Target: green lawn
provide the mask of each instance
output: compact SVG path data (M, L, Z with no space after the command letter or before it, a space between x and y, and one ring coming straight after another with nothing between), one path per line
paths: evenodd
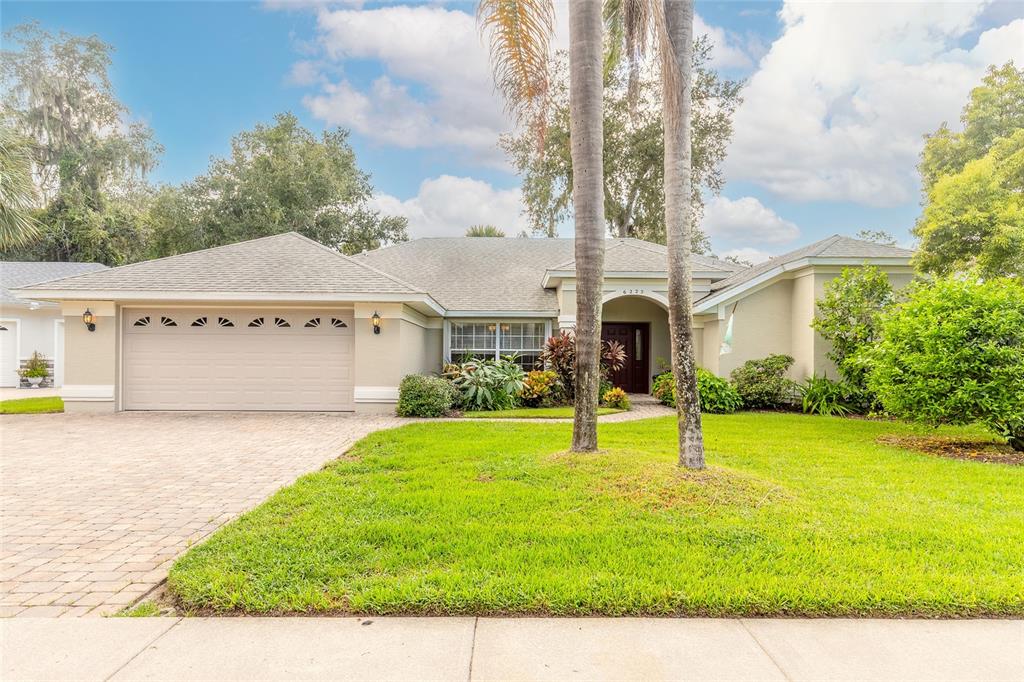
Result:
M943 459L875 443L882 434L932 433L903 423L767 413L704 416L709 471L685 474L675 467L675 421L669 418L600 425L601 453L590 455L567 454L570 425L481 422L419 423L369 436L342 459L286 488L176 561L168 583L180 606L190 612L328 612L448 614L969 615L1024 615L1024 467ZM979 437L978 431L941 431Z
M463 417L472 418L509 419L526 419L530 418L551 419L573 419L573 406L560 406L562 407L538 408L519 408L491 411L470 411L463 413ZM607 407L598 407L598 415L614 414L625 411L620 409Z
M23 414L63 412L64 406L62 399L58 397L34 397L32 398L16 399L0 401L0 414Z

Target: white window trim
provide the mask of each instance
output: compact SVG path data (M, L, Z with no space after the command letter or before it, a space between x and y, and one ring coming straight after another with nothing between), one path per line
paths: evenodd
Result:
M495 324L495 346L493 358L497 360L502 355L501 338L501 324L530 323L544 323L544 340L548 339L552 334L552 320L548 318L540 319L506 318L495 318L458 319L458 324ZM452 332L451 328L452 320L445 318L443 328L443 361L449 364L452 360ZM522 352L539 352L543 347L536 349L517 349ZM516 349L504 349L511 352L516 352Z

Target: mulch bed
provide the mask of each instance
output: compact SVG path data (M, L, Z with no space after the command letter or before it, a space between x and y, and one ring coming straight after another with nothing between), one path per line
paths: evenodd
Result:
M1007 444L981 440L969 440L955 437L929 436L924 437L912 436L882 435L878 438L877 442L940 457L970 461L1015 465L1024 465L1024 452L1015 451Z

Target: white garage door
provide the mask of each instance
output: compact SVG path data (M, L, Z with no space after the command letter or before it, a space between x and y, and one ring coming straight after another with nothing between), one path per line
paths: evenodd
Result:
M13 387L19 385L19 378L16 372L19 366L17 354L18 350L17 346L18 338L17 321L2 321L0 325L0 387Z
M124 312L123 359L123 408L130 410L232 410L353 411L353 314L351 310L198 309L194 310L166 309L145 310L131 309Z

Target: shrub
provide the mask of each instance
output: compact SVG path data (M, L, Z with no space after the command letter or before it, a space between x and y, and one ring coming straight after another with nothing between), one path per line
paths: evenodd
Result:
M567 399L572 400L575 394L575 377L576 343L574 331L563 330L558 334L548 338L539 359L549 368L557 374L561 385ZM611 373L620 369L626 361L625 349L620 343L613 341L602 341L601 372L602 377L605 381Z
M743 407L743 401L739 393L726 379L722 378L703 368L697 368L697 375L698 391L701 411L707 413L731 413Z
M763 408L772 409L780 407L786 403L788 394L793 384L784 374L795 361L790 355L774 354L765 358L748 361L731 373L731 379L745 406L751 409Z
M627 394L622 388L614 387L602 393L602 403L608 407L625 410L630 409L630 402Z
M1024 452L1024 285L1009 278L987 280L946 278L927 284L912 285L907 301L883 316L880 341L872 351L868 385L878 396L885 409L895 415L932 424L962 424L978 422L1007 439L1013 448Z
M457 399L457 393L451 382L442 378L413 374L403 378L399 387L399 398L396 411L399 416L406 417L439 417L451 411Z
M499 359L474 359L458 364L446 365L443 375L451 381L458 392L460 406L468 409L481 410L500 410L516 406L516 397L523 390L525 374L513 356L504 356Z
M672 372L663 372L655 377L652 391L652 395L662 403L670 407L676 407L676 396Z
M736 389L726 380L703 368L697 368L697 375L698 393L701 411L707 413L731 413L743 407L743 401ZM652 393L659 401L668 406L676 407L676 395L672 372L663 372L655 377Z
M538 407L558 404L561 392L557 373L550 370L534 370L526 374L523 385L518 397L521 403L530 407Z
M822 337L831 343L832 349L826 354L835 364L840 374L848 383L861 390L865 390L867 369L861 350L874 344L878 339L881 314L894 303L894 295L887 274L872 266L844 269L841 275L825 284L824 295L817 305L816 316L811 325Z
M814 376L807 379L799 388L802 399L802 408L805 413L816 414L827 416L845 416L854 412L858 411L862 396L856 387L848 383L839 381L833 381L824 376L820 377Z

